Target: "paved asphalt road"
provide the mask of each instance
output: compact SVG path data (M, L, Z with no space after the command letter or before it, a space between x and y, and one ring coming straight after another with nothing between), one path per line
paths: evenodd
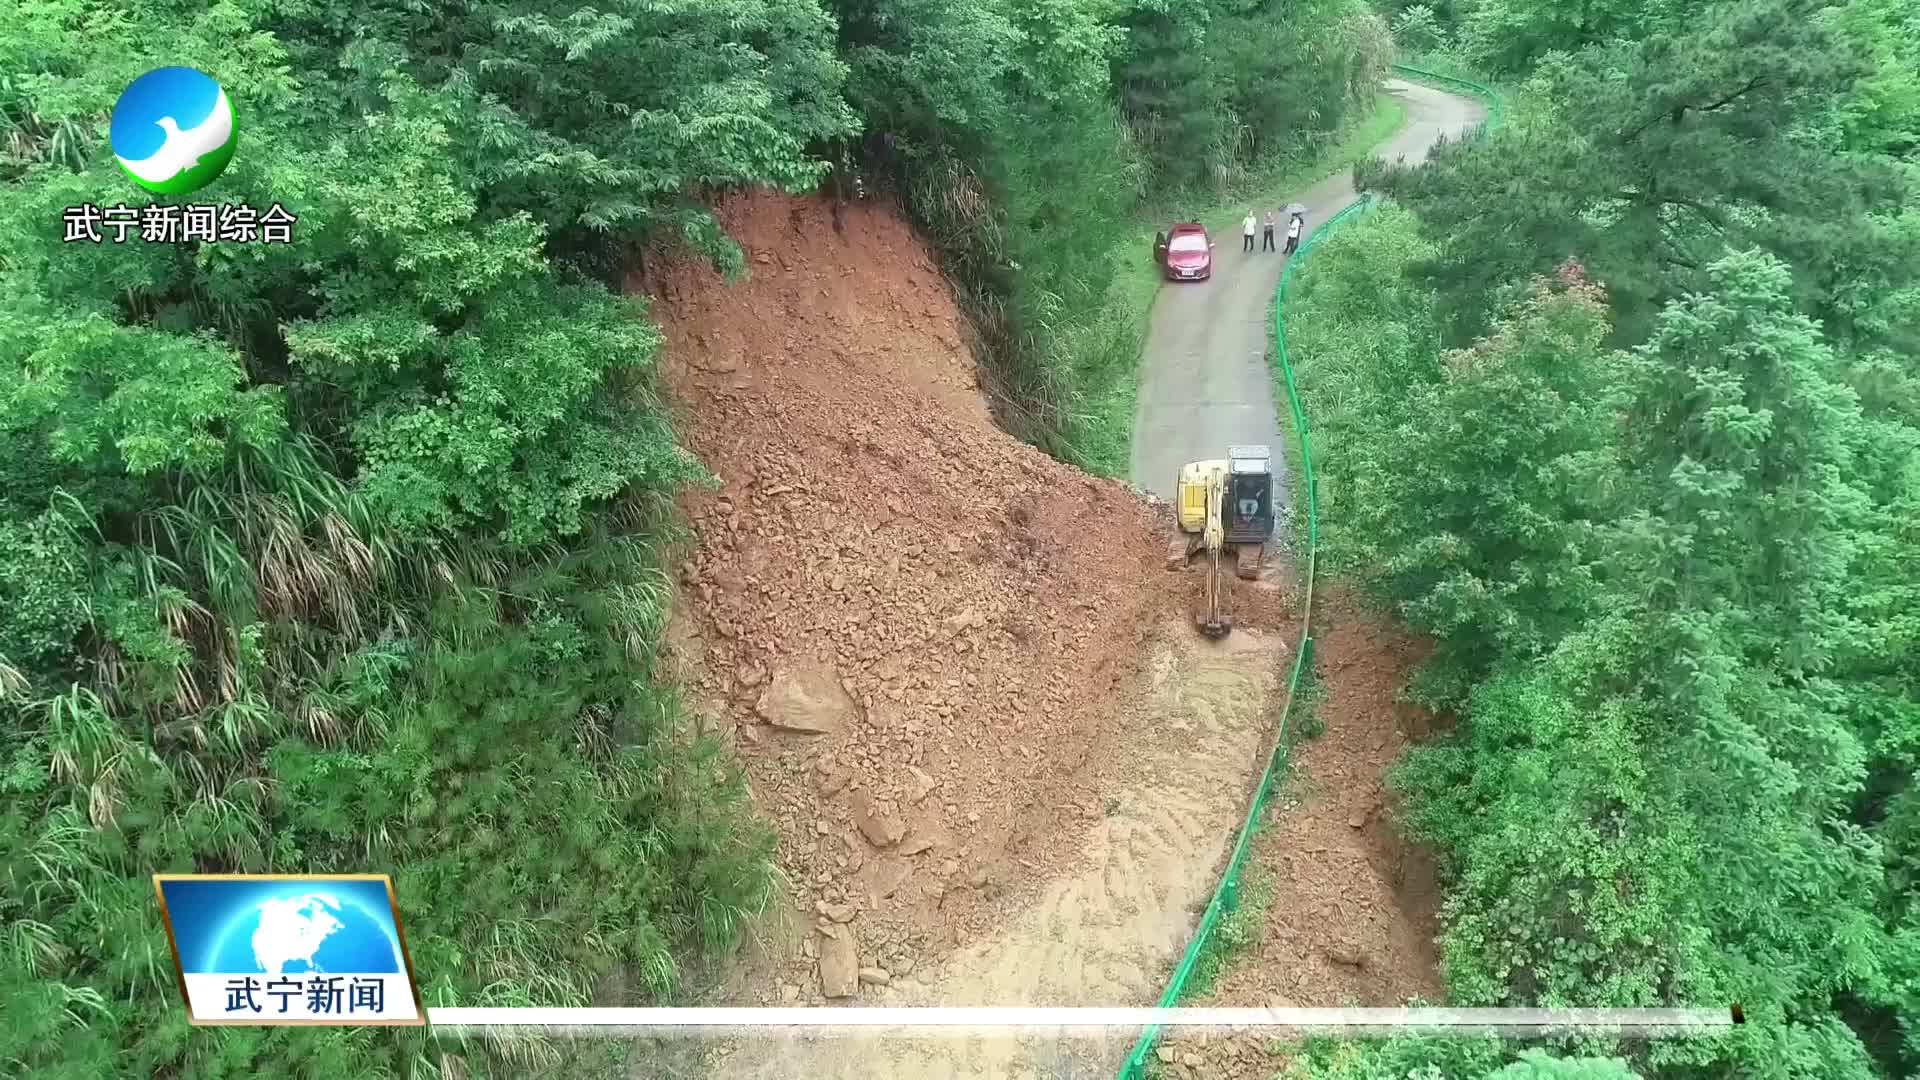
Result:
M1286 500L1292 489L1283 472L1287 461L1266 354L1271 303L1286 256L1278 252L1243 254L1238 224L1215 238L1215 269L1209 282L1163 283L1154 304L1144 353L1132 452L1131 479L1135 485L1171 501L1180 466L1192 461L1224 457L1230 444L1268 445L1273 449L1277 499ZM1393 79L1386 88L1407 106L1406 123L1378 150L1378 156L1419 162L1440 135L1464 132L1485 117L1485 108L1476 100ZM1297 200L1309 207L1302 236L1356 199L1349 171L1328 178L1301 195L1287 197L1275 210ZM1282 213L1275 244L1285 247L1285 217Z

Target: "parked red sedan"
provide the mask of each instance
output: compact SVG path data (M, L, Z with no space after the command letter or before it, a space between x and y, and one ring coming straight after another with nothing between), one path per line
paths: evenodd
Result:
M1210 278L1212 267L1212 252L1214 245L1203 225L1193 222L1173 226L1169 235L1165 266L1166 279L1171 280L1204 280Z

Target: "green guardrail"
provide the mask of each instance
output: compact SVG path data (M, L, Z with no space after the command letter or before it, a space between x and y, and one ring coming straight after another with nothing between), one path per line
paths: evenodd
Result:
M1305 562L1301 633L1283 701L1274 745L1260 777L1225 870L1191 940L1158 1003L1159 1008L1173 1008L1182 999L1196 967L1221 922L1236 909L1240 895L1241 879L1259 823L1288 755L1287 729L1303 676L1310 665L1314 649L1313 605L1317 574L1318 522L1317 476L1313 464L1310 430L1287 345L1284 309L1289 287L1307 254L1339 225L1374 208L1376 196L1366 193L1312 230L1281 272L1274 300L1275 353L1298 441L1300 488L1305 500ZM1489 116L1480 131L1495 129L1505 120L1501 95L1482 84L1408 65L1395 64L1394 70L1411 78L1462 91L1485 101ZM1144 1080L1162 1029L1152 1024L1141 1035L1118 1072L1118 1080Z
M1496 130L1505 123L1504 104L1500 95L1489 87L1474 81L1449 75L1412 65L1395 63L1392 68L1395 72L1413 79L1447 88L1459 90L1480 99L1488 108L1488 117L1484 125L1487 130Z

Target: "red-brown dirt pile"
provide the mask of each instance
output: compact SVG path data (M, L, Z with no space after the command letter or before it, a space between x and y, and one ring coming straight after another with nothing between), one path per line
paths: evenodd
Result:
M1092 478L1010 438L991 424L964 347L964 323L926 248L895 213L879 205L848 206L839 232L824 201L752 192L721 206L723 227L747 249L750 280L729 284L695 258L656 259L629 289L650 293L667 338L667 375L683 412L683 438L722 482L683 500L698 541L685 564L675 639L696 697L741 748L757 803L778 828L794 906L819 926L780 973L777 995L787 1001L845 997L860 983L881 984L994 925L1013 891L1038 885L1102 808L1087 758L1132 691L1146 633L1185 592L1162 567L1167 524L1123 483Z

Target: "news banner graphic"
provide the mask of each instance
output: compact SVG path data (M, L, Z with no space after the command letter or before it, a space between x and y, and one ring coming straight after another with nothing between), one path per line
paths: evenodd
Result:
M314 1025L369 1026L420 1025L427 1022L404 943L391 882L386 875L161 875L153 877L174 953L190 1021L196 1025Z
M390 879L385 875L156 875L154 879L191 1023L201 1025L433 1026L434 1035L461 1038L472 1032L521 1030L562 1037L771 1034L805 1030L828 1037L908 1032L970 1038L1026 1032L1108 1038L1114 1032L1178 1027L1228 1033L1381 1035L1408 1030L1524 1039L1584 1034L1655 1038L1712 1037L1746 1021L1739 1004L1723 1009L1180 1008L932 1007L769 1008L423 1007L406 949Z

